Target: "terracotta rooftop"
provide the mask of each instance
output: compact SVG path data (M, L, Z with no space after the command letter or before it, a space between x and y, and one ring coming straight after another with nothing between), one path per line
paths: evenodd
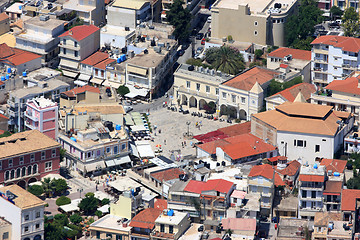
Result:
M301 164L296 160L294 160L288 163L287 164L286 168L280 170L276 168L276 171L282 175L285 176L285 175L290 176L294 176L299 171Z
M167 209L167 200L163 199L155 199L154 202L154 208L158 209L162 211L162 210Z
M143 210L133 217L129 225L131 227L135 227L139 228L148 229L152 230L153 229L155 225L155 221L159 216L161 214L162 210L153 208L148 208L144 210Z
M342 220L341 215L341 213L329 212L325 211L327 212L317 212L315 213L314 222L314 226L324 226L328 227L329 221L340 221Z
M270 98L274 96L280 95L290 102L294 102L295 99L299 92L301 92L305 99L305 100L309 100L311 96L311 92L312 93L316 92L315 86L313 84L307 83L300 83L277 93L271 96L270 97Z
M278 58L283 58L291 54L292 55L292 59L297 59L309 61L311 60L311 51L302 50L289 48L283 47L282 47L275 50L268 54L268 56Z
M360 95L360 89L358 86L359 79L355 77L350 77L343 80L334 80L329 84L326 87L326 89L339 92L348 93L359 95Z
M324 194L325 195L340 195L342 190L343 184L343 182L341 181L326 181L325 185Z
M87 91L93 92L96 93L100 93L100 89L92 86L86 85L84 86L72 89L68 91L61 93L64 94L69 97L74 97L78 94L83 93Z
M285 68L285 69L289 67L287 64L280 64L280 68Z
M355 211L356 205L356 200L359 199L360 199L360 190L358 189L343 189L342 193L341 204L341 210L344 211Z
M60 37L64 37L69 36L74 39L78 41L80 41L84 39L94 33L100 30L99 28L93 25L82 25L80 26L76 26L67 31L59 36Z
M206 182L198 181L194 180L190 180L189 182L184 189L184 191L196 193L200 194L205 191L216 191L227 194L231 189L233 187L234 183L223 179L211 179L213 180L209 180Z
M82 61L81 64L84 64L92 66L96 68L105 70L107 65L113 62L115 62L115 59L110 59L108 53L100 52L95 52L95 53L91 55Z
M302 174L300 174L299 177L299 181L312 182L323 182L325 181L324 176L318 175Z
M170 168L172 169L168 169L153 173L150 174L152 178L153 178L159 181L159 182L172 180L174 179L178 179L180 174L184 174L184 171L183 171L178 168Z
M225 134L230 137L247 133L250 133L251 131L251 123L249 120L248 122L242 123L237 124L222 128L219 128L218 131L220 131L224 133Z
M244 72L225 82L221 84L227 86L247 91L250 91L256 82L257 82L261 85L265 84L265 83L270 81L275 78L273 77L278 74L280 73L276 71L256 66Z
M7 137L0 138L0 159L11 157L18 155L24 154L28 154L31 152L38 151L54 147L58 147L61 145L51 138L42 133L37 130L28 130L30 131L19 132Z
M337 121L340 120L332 111L330 106L317 105L308 103L304 103L296 102L293 103L289 102L285 102L274 110L253 114L252 118L258 119L267 124L277 129L277 131L298 132L300 133L315 134L333 136L337 133L338 129L338 125Z
M0 118L8 119L10 119L2 114L0 114ZM1 84L0 83L0 85L1 85Z
M229 229L237 231L255 231L257 226L257 220L252 218L225 218L221 220L222 225L224 229Z
M360 39L358 38L341 36L327 35L323 36L321 36L315 39L311 44L318 44L331 45L335 47L340 48L344 51L356 52L360 52Z
M218 140L212 141L197 145L197 147L201 149L207 153L210 154L216 154L216 148L218 147L225 146L229 144L225 139L220 139Z
M41 58L41 56L37 54L22 50L15 48L10 47L5 43L1 44L0 45L0 62L5 63L16 66L26 63L38 58Z
M268 158L268 161L272 162L276 162L280 160L287 160L287 157L283 156L273 156L275 157Z
M40 206L44 206L46 203L34 195L17 185L10 185L8 186L2 187L1 186L0 191L4 193L8 190L12 193L16 195L15 199L12 200L14 201L16 206L22 209L27 209Z
M274 177L274 184L276 187L280 186L284 186L286 185L283 180L277 172L275 172Z
M322 159L322 162L321 160L320 165L324 165L327 171L331 170L332 172L336 172L343 173L347 164L347 162L346 160L332 159Z
M257 165L253 166L248 175L248 177L255 177L260 176L264 177L268 179L273 179L274 177L274 170L272 166L268 164L265 164L261 165Z

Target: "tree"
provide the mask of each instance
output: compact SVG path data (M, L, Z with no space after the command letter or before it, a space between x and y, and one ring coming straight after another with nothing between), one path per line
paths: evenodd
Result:
M330 10L331 18L336 17L341 17L343 14L343 12L339 7L334 5L335 6L332 6Z
M62 162L65 156L66 150L64 148L60 148L60 162Z
M103 205L101 206L106 205L110 203L110 200L106 198L105 198L101 200L101 205Z
M29 187L28 190L29 192L38 197L40 197L44 192L44 190L42 186L40 185L33 185Z
M190 24L192 16L190 12L186 7L184 9L183 4L185 3L181 0L175 0L171 6L169 11L166 12L166 18L169 23L175 28L173 34L176 40L180 42L187 40L190 34Z
M84 199L83 198L79 204L79 208L87 215L92 215L97 209L99 202L99 200L92 195L89 195L85 194L87 195Z
M256 49L254 53L254 54L256 58L256 59L260 59L261 58L263 54L263 50L261 49Z
M56 214L54 217L54 221L59 223L60 225L64 226L68 224L69 222L67 215L63 214Z
M52 196L54 189L54 185L52 181L51 182L51 178L43 178L45 179L41 182L42 184L42 186L44 190L44 192L46 195L46 197L48 197Z
M359 18L358 14L354 8L352 7L346 9L342 17L342 26L344 31L344 35L348 37L358 37L359 35Z
M66 180L62 179L54 179L53 178L52 183L54 187L54 190L55 194L60 195L64 194L65 192L68 188L68 186Z
M219 48L214 48L210 51L206 51L206 61L210 63L212 67L224 73L235 75L245 68L244 59L242 54L235 48L234 48L227 46L223 46Z
M83 218L78 214L74 214L69 217L70 221L74 224L80 224L78 223L82 222Z
M285 28L286 34L286 41L288 46L293 47L303 47L299 49L303 49L305 43L309 44L309 41L304 41L309 37L313 35L315 31L315 26L323 21L322 12L317 5L317 1L313 0L301 0L299 10L297 14L293 14L292 16L288 18ZM312 48L308 44L305 49ZM303 43L298 44L299 41Z
M129 88L124 85L120 86L119 87L117 90L118 94L121 94L119 95L124 96L130 92Z
M95 215L98 216L99 219L103 214L101 211L97 210L96 212L95 210Z
M65 239L65 235L63 231L63 226L58 223L59 222L53 221L55 222L45 222L44 227L44 235L45 233L44 239L61 240Z
M59 197L56 201L56 205L59 206L66 205L71 203L71 199L65 196L63 196Z

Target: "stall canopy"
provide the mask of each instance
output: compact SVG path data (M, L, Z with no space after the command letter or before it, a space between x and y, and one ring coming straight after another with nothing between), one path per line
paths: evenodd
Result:
M109 87L116 88L116 89L120 87L121 84L119 83L114 82L106 80L101 84L104 86Z
M130 85L126 85L129 89L130 92L129 93L125 95L125 97L132 98L139 97L137 96L142 97L146 97L148 95L149 91L149 89L143 88L135 88L134 86Z
M96 84L101 85L104 80L102 79L101 79L94 78L90 80L90 82Z
M133 120L130 115L126 114L124 117L126 125L131 126L135 125L134 124Z
M127 163L131 163L131 160L129 156L127 155L116 159L114 159L116 165L119 165Z
M132 126L130 127L133 132L144 131L146 131L147 130L144 125L134 125L136 126Z
M108 213L109 213L109 209L110 205L106 204L108 205L103 205L103 206L98 208L97 210L102 212L103 214Z
M85 164L85 168L87 172L89 172L94 171L98 169L102 169L106 168L105 163L104 161L99 161L97 162L92 163L88 164Z
M77 78L75 77L79 74L78 73L65 70L62 70L63 74L63 75L73 78Z
M79 86L83 86L87 85L87 83L79 80L75 80L74 83L75 84Z
M78 77L79 80L88 81L90 80L91 76L92 75L89 75L81 73Z
M141 158L154 158L155 156L154 152L153 151L149 142L145 141L137 141L136 144L137 150Z
M116 165L117 164L113 161L115 160L106 160L105 162L107 166L108 167L112 167Z

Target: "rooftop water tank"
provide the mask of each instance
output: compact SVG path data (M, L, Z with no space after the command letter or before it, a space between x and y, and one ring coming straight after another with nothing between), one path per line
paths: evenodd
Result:
M168 212L168 216L173 216L174 214L174 210L170 209Z
M75 142L77 142L77 139L73 137L70 137L71 140Z
M11 68L8 68L7 71L7 73L11 73Z
M121 58L119 58L121 57L117 58L117 63L121 63Z
M334 172L334 174L332 175L336 176L340 176L340 173L338 172Z
M314 164L313 168L316 169L318 169L318 165L316 164Z
M27 72L25 70L22 74L23 77L26 77L27 76Z
M5 76L1 76L1 81L5 81Z
M8 75L7 73L5 77L6 79L7 81L10 77L9 73Z
M121 125L116 125L115 129L117 130L121 130Z
M125 61L126 59L126 54L124 54L120 55L120 57L121 61Z

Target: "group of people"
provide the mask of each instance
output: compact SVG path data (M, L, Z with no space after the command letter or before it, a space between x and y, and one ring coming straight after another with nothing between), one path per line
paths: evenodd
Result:
M197 127L200 131L202 125L202 121L198 121L200 122L196 122L195 127L196 125L196 129Z

